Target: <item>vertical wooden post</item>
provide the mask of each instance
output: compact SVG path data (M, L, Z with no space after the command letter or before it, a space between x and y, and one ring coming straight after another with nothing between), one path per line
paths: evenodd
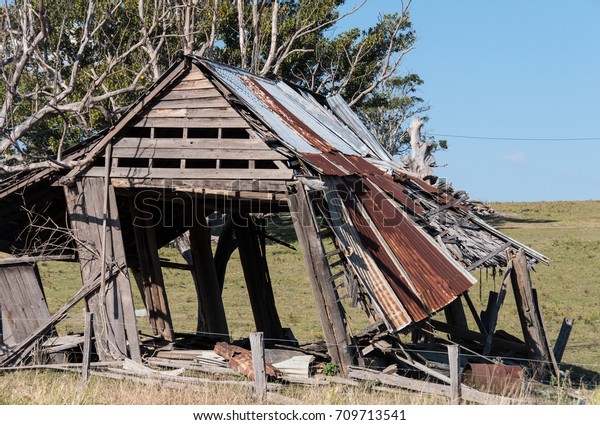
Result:
M315 299L329 354L333 362L339 365L343 374L347 376L348 366L352 364L352 355L347 340L345 321L345 315L339 301L337 294L330 281L331 273L323 247L318 235L318 229L314 212L310 203L303 184L298 182L295 186L295 192L290 192L288 197L291 214L295 229L301 248L305 265Z
M520 250L513 260L512 284L515 296L517 308L525 341L529 359L534 360L533 365L534 373L538 372L538 378L544 377L546 371L544 365L550 362L550 357L549 348L546 343L543 324L538 313L526 259L524 252Z
M125 253L114 189L112 185L108 185L108 204L106 232L103 232L103 201L104 185L101 178L84 178L65 188L65 193L71 228L78 243L78 252L82 278L84 285L88 285L105 275L106 279L101 295L98 291L86 298L89 310L94 313L96 320L93 321L96 349L101 360L110 360L129 355L132 360L141 362L141 355L130 283L125 257ZM105 256L99 255L105 246L106 252Z
M276 306L265 253L259 241L259 236L251 217L247 215L239 215L234 217L235 231L242 266L249 295L254 318L257 330L264 333L266 338L277 339L284 339L284 334Z
M192 255L192 265L196 276L195 285L199 301L198 306L198 332L210 333L216 340L229 340L229 332L219 284L212 251L210 230L203 213L199 211L194 220L193 227L189 230Z
M574 323L574 319L570 318L564 318L559 334L555 343L554 350L553 349L556 362L560 363L564 354L569 337Z
M451 404L460 404L462 395L461 392L460 366L459 355L459 345L449 345L447 348L448 352L450 375Z
M509 261L501 287L496 299L496 302L490 306L491 311L488 311L486 316L488 320L487 327L487 335L483 351L483 356L488 356L491 352L493 340L493 336L497 323L499 311L504 301L508 284L512 280L513 265L512 261Z
M231 215L227 215L223 224L215 252L214 259L220 290L223 290L227 265L231 256L237 247L237 241L234 236L234 229L233 222Z
M89 370L91 358L91 350L93 327L92 329L93 313L89 312L85 312L84 333L83 353L82 366L82 377L85 382L87 382L89 374Z
M139 264L139 277L143 291L144 302L148 312L148 316L154 335L160 336L168 341L174 341L174 334L171 316L160 261L154 228L150 214L144 207L144 202L135 202L139 200L130 199L130 208L133 221L133 228Z
M264 340L262 332L255 332L250 334L250 341L253 366L253 373L255 382L256 398L261 401L266 401L267 387L266 368L265 359Z
M456 299L444 308L445 317L448 324L464 330L468 330L468 325L467 320L460 296L456 298ZM462 342L461 338L451 335L451 340L457 342Z

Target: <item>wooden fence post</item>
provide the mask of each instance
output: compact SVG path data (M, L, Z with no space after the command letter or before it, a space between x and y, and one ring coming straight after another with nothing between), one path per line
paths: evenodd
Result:
M460 405L462 396L461 391L460 366L459 355L459 345L449 345L447 348L448 352L450 375L451 383L450 381L451 403L452 404Z
M255 383L256 398L261 401L266 400L267 390L267 384L265 360L264 341L263 332L255 332L250 334L250 341L253 366L253 372Z

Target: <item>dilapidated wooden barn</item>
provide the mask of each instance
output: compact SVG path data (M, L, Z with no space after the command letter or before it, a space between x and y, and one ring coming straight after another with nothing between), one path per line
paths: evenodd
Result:
M362 364L374 350L419 369L423 362L402 349L398 333L413 333L412 343L432 342L434 329L469 350L485 356L508 352L518 357L553 364L553 355L528 274L528 267L547 258L492 228L471 212L462 195L413 174L383 149L340 96L323 97L278 79L268 79L198 57L185 57L169 69L113 126L65 153L73 168L23 172L4 177L0 183L0 250L22 256L0 261L1 358L4 365L27 363L38 346L35 342L54 333L54 325L72 305L83 299L94 320L95 352L101 361L125 358L143 362L131 291L140 289L155 338L169 342L175 339L162 268L174 266L160 259L158 250L189 230L189 270L193 274L198 302L198 334L213 342L230 339L221 293L230 252L238 248L256 326L268 339L294 341L279 319L270 279L262 221L274 215L291 215L320 317L328 357L347 374L351 365ZM41 260L79 261L83 286L65 307L51 316L44 302L44 291L34 264ZM476 281L469 272L481 266L505 269L504 281L485 312L476 312L468 293ZM523 326L523 341L495 332L497 313L509 283L514 287ZM348 335L342 296L363 309L374 325L360 335ZM225 220L215 252L211 247L210 216ZM466 315L472 315L478 329L469 329Z

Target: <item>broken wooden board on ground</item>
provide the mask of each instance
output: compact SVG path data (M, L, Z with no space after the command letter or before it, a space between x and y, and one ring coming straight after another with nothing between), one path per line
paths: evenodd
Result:
M229 367L239 372L244 375L249 379L254 380L254 373L252 356L251 351L224 342L220 342L215 345L215 352L228 361ZM280 372L269 363L266 363L265 368L266 376L275 379L281 376Z

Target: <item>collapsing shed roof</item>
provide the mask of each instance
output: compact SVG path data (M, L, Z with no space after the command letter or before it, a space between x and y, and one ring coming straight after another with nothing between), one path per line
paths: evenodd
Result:
M229 93L222 93L232 106L245 108L248 113L242 115L252 127L259 123L275 137L274 143L288 150L288 155L300 159L300 165L289 162L297 180L306 177L319 178L322 182L318 189L325 192L324 206L331 217L332 229L346 250L349 265L373 299L376 309L392 330L400 330L411 324L425 319L451 302L476 282L464 268L505 265L504 250L511 246L525 249L530 261L548 261L545 257L503 235L477 218L462 204L461 200L403 171L401 165L378 143L340 96L325 98L280 80L265 79L235 68L199 58L191 57L189 67L196 67L212 81L221 84ZM53 174L46 171L23 175L2 191L14 197L9 202L13 211L17 198L13 189L27 181L37 184ZM113 142L118 134L115 127L94 140L81 146L100 155L102 146ZM141 112L153 107L146 94L138 103ZM169 91L170 83L161 77L163 88L156 95ZM173 76L172 84L177 84L178 73ZM133 122L140 114L126 117Z

